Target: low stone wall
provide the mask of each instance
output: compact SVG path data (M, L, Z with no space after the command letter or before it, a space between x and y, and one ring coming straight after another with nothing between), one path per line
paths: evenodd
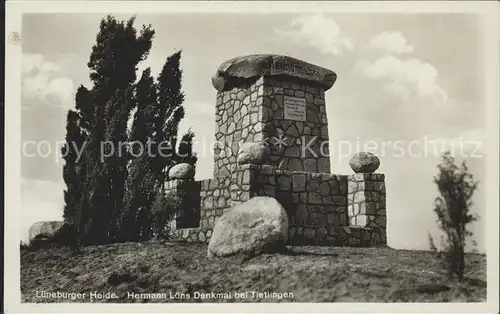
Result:
M217 178L200 181L200 227L175 231L177 239L190 242L208 242L217 219L230 207L256 196L268 196L276 198L288 212L289 220L289 245L303 245L370 246L386 243L385 183L383 174L368 174L338 175L326 173L314 173L299 171L280 170L271 165L240 165L229 178Z
M209 179L201 181L200 204L200 227L204 230L214 229L215 219L223 214L226 209L230 207L230 192L228 188L230 184L230 178L221 178Z

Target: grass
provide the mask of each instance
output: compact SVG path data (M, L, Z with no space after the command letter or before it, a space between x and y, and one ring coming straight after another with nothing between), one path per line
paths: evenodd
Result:
M161 243L126 243L83 248L79 254L62 247L34 249L21 248L21 289L23 302L336 302L481 302L486 300L486 259L484 255L466 254L466 279L462 282L447 279L445 270L441 268L439 261L431 251L396 250L388 248L306 247L296 247L285 254L260 255L249 260L237 256L229 258L209 260L206 256L207 246L203 244ZM85 298L70 299L36 297L41 292L61 292L86 293ZM250 293L244 298L234 299L234 293L246 291L274 292L273 297L258 297ZM195 298L195 293L221 293L217 299L210 298L206 299ZM102 293L104 298L91 297L90 293ZM144 294L141 298L131 297L129 293ZM233 292L229 297L221 298L223 293Z

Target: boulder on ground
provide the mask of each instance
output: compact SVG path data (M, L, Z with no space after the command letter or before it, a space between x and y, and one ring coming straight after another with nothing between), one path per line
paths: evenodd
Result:
M258 165L263 163L269 154L269 150L268 146L263 143L253 142L246 142L241 145L238 152L237 161L239 165L248 164L256 164Z
M41 221L37 222L30 226L29 231L29 239L30 243L36 240L42 240L47 239L45 240L53 239L58 233L61 228L65 225L64 221Z
M349 163L352 169L356 173L372 173L376 171L380 165L380 161L379 161L378 157L371 153L367 152L361 152L354 155L351 159Z
M178 179L189 180L193 178L195 174L195 170L194 166L188 163L180 163L171 167L168 173L170 179Z
M253 255L258 255L264 253L273 253L278 252L283 249L288 238L288 217L286 212L280 203L275 198L259 196L232 207L217 220L208 247L208 257L224 257L238 254Z

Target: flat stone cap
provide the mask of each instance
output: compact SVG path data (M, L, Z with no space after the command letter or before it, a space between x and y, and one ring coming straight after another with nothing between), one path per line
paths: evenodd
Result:
M221 64L212 78L212 84L216 90L221 91L225 89L230 83L235 81L256 78L264 76L286 76L293 77L320 85L327 90L332 87L336 80L337 76L335 72L285 55L261 54L255 54L253 55L241 56L229 60Z

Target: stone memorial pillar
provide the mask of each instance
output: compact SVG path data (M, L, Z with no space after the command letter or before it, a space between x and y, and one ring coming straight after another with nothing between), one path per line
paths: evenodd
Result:
M330 173L327 120L325 98L325 91L332 87L336 79L336 75L333 71L287 56L265 54L237 57L223 63L212 78L213 85L217 91L216 126L214 152L214 177L229 177L237 166L237 156L240 145L246 142L262 142L269 146L270 151L264 163L285 170Z

